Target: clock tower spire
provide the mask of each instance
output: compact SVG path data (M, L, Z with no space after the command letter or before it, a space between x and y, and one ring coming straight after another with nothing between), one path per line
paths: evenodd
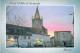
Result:
M38 5L36 9L35 18L33 19L40 19L39 10L38 9Z
M38 11L38 6L37 6L34 18L32 16L32 28L42 29L43 23L43 19L40 18L39 9Z

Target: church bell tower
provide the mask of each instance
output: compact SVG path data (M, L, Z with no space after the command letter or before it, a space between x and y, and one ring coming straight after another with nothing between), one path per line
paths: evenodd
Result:
M38 6L37 6L34 18L32 16L32 28L41 29L42 29L43 23L43 19L41 19L42 17L40 19L39 9L38 11Z

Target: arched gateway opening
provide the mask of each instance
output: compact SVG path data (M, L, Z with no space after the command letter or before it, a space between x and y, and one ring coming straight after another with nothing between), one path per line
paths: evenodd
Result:
M65 41L62 42L64 47L65 45L66 47L66 42Z

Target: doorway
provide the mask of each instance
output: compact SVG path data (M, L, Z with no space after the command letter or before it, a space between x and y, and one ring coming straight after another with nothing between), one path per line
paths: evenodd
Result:
M64 44L62 45L66 47L66 42L65 41L61 42Z

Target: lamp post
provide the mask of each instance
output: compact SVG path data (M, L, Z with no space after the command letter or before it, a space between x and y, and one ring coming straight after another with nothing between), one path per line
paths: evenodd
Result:
M73 22L72 23L74 28L74 11L72 14L68 14L71 15L73 16ZM73 30L73 36L74 34L74 29Z

